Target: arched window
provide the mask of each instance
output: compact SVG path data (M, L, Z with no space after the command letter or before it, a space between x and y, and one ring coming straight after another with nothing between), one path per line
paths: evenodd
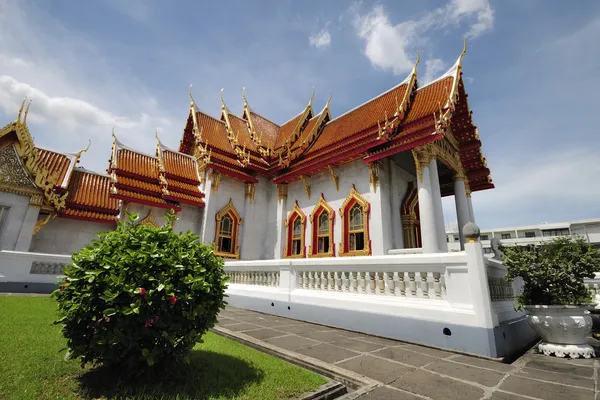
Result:
M285 223L287 230L287 245L284 250L284 257L291 258L301 258L306 257L305 244L304 242L306 217L302 210L298 205L296 201L294 206Z
M339 254L345 256L371 255L371 246L369 234L369 218L370 204L358 193L353 185L349 195L344 202L340 210L343 225L342 228L342 240Z
M309 257L330 257L335 255L333 235L333 223L335 216L335 212L327 203L324 198L322 193L321 196L310 217L312 228L312 242L310 247L309 245Z
M239 226L242 222L242 217L241 219L230 198L230 202L221 210L216 215L215 238L216 249L215 254L222 257L227 258L239 259L240 254L238 240Z

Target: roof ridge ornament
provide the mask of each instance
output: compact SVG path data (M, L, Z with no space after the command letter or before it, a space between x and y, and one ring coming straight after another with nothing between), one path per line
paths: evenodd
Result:
M15 122L18 123L22 122L21 121L21 118L23 111L26 100L27 102L27 97L25 97L22 102L21 106L19 110L17 118Z
M31 103L32 103L32 100L30 100L25 110L25 111L22 123L24 125L26 125L27 118Z
M312 90L313 88L311 97L309 101L309 106L312 106L312 103L314 99L315 95L315 87L313 84Z
M242 97L244 101L244 106L247 107L248 107L248 103L245 95L245 85L242 89Z
M82 154L88 151L91 145L91 139L88 139L88 145L87 147L83 149L78 152L77 153L77 159L78 161Z
M188 94L191 100L190 105L190 107L194 107L195 109L196 105L194 104L196 104L192 94L192 84L189 85Z

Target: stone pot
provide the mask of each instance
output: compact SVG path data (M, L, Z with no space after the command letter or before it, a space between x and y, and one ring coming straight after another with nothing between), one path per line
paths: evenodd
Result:
M523 306L528 313L527 320L531 327L538 333L542 340L538 346L539 351L546 355L554 355L561 358L567 356L574 358L582 357L587 358L594 357L595 353L593 348L587 344L587 337L590 335L592 327L592 319L587 310L593 305L585 304L587 305L529 305Z

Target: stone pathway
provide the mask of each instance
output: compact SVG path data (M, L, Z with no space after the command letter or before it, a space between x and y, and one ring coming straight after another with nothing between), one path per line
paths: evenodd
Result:
M447 400L524 400L528 399L553 400L599 400L598 373L600 361L580 359L574 360L543 356L530 351L511 365L416 345L284 318L231 307L227 307L219 316L218 326L233 333L238 332L274 346L296 353L299 357L308 356L367 377L379 382L379 387L356 398L363 400L416 400L420 399Z

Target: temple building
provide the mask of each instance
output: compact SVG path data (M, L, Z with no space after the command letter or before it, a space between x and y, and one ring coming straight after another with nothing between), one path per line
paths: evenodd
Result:
M458 227L475 220L470 194L493 187L477 128L473 123L462 76L463 50L455 64L438 79L420 87L417 77L418 59L410 74L393 88L339 116L330 112L331 95L322 108L313 104L314 91L305 108L280 125L252 109L243 91L244 106L239 115L228 108L221 92L221 115L212 116L202 112L192 98L179 149L168 149L157 136L156 154L144 154L120 141L113 130L113 144L107 172L93 172L77 166L83 152L60 153L35 146L27 124L28 105L22 104L17 119L0 130L0 249L38 253L71 254L95 237L95 232L109 230L129 211L139 212L141 224L163 223L163 215L170 210L177 212L176 231L196 231L204 242L215 244L215 253L229 259L256 260L287 258L361 256L423 252L448 252L441 197L455 196Z

